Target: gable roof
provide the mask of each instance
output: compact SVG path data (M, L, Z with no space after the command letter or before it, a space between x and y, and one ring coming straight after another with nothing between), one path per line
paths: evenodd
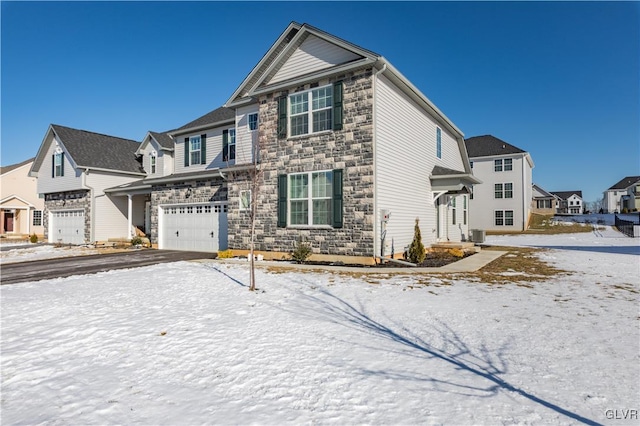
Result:
M447 117L418 89L391 64L387 59L380 55L318 29L308 24L300 24L292 21L285 30L234 92L224 105L229 107L241 105L248 102L253 102L258 95L292 87L305 82L312 82L325 77L343 74L348 71L366 67L370 67L387 77L401 90L419 105L431 114L442 126L446 128L459 139L461 154L465 156L464 147L460 139L464 136L460 129ZM303 43L310 36L314 36L326 44L351 54L344 56L344 62L332 64L330 60L309 73L278 81L272 84L270 80Z
M582 198L582 191L553 191L550 193L558 197L563 200L566 200L574 194Z
M166 133L161 133L150 131L149 132L149 133L158 143L162 148L170 150L174 148L174 140Z
M166 132L170 135L174 135L202 129L234 120L235 120L235 110L224 107L220 107L172 131Z
M554 198L555 196L551 193L545 190L538 185L537 184L533 184L532 187L534 192L538 192L542 198ZM536 198L535 194L534 193L534 198Z
M139 142L127 139L52 124L51 129L57 135L65 150L79 168L90 168L138 173L143 173L140 162L137 161L135 153L139 146Z
M21 167L30 163L34 161L35 157L31 158L16 164L0 167L0 175L4 174Z
M466 147L469 158L512 154L525 153L527 152L506 142L492 135L484 135L482 136L477 136L466 139L465 140Z
M640 181L640 176L629 176L624 178L609 188L609 190L613 190L626 189L632 185Z

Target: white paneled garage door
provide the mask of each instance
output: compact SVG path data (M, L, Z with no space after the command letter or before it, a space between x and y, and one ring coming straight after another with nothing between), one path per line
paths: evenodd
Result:
M227 249L227 204L215 204L193 205L172 206L162 207L162 218L159 248L164 249L192 251L215 252Z
M74 210L72 211L55 211L51 212L51 222L49 228L49 240L53 243L76 244L85 244L84 234L85 224L84 210Z

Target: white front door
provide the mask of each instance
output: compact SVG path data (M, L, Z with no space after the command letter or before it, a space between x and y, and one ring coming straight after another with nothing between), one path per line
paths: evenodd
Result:
M161 208L161 222L160 249L211 252L227 249L227 204L213 204L195 205L169 206Z
M72 244L85 244L84 232L85 224L84 210L72 210L70 211L55 211L51 212L51 221L49 227L49 242L55 243Z

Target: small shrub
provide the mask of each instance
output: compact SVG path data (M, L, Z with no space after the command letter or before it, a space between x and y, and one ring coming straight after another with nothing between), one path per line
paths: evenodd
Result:
M38 242L38 238L36 234L35 233L30 236L30 242L32 243L36 243Z
M459 258L463 258L464 256L464 251L460 249L456 248L453 248L448 250L448 253L453 256Z
M223 259L229 259L234 257L233 252L233 251L229 249L227 250L219 251L218 254L218 258Z
M296 246L291 254L292 259L298 263L303 263L310 257L312 253L312 249L310 244L304 242L300 238Z
M411 263L419 264L423 262L426 256L425 249L421 239L421 232L419 226L419 219L416 219L414 229L414 237L412 242L409 248L408 254L408 258Z
M139 236L136 236L131 239L131 245L134 246L140 246L144 244L144 243L143 239Z

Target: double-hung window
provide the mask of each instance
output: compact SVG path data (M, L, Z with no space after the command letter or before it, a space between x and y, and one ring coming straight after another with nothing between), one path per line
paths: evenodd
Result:
M454 226L457 222L456 213L456 197L453 197L451 201L452 209L452 223Z
M223 131L223 161L232 161L236 159L236 128L231 128Z
M251 206L251 191L249 190L244 190L240 192L240 201L239 210L249 210Z
M505 198L513 198L513 183L496 183L498 184L494 184L494 198L498 199Z
M436 128L436 154L437 158L442 158L442 133L440 127Z
M60 177L64 176L64 161L63 154L64 153L61 152L54 154L54 177Z
M513 210L496 210L495 213L495 226L514 226L514 221Z
M292 225L331 225L332 180L333 176L331 171L297 174L293 174L289 176L289 209L290 213L289 222Z
M331 85L299 93L293 94L289 96L289 115L290 135L294 136L320 132L332 129L333 86Z
M342 170L330 170L282 175L278 176L278 227L297 226L330 226L340 229L343 225Z
M252 113L248 114L248 125L249 131L253 131L257 130L258 126L258 113Z
M194 136L189 139L190 163L192 165L201 163L201 136Z
M156 172L156 159L157 161L156 153L150 153L149 162L150 160L150 172L151 174L155 174Z
M33 226L42 226L42 211L40 210L34 210L33 213Z
M513 170L513 163L512 159L496 159L498 160L494 160L494 171L496 172L509 171Z

